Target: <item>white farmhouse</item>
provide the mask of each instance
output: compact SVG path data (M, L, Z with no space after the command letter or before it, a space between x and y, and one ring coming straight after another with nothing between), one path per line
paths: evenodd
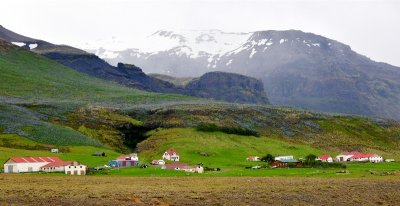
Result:
M37 172L41 171L41 167L42 167L50 163L57 162L62 162L62 160L57 157L14 157L7 160L7 161L4 165L4 173L14 173L33 172Z
M278 156L274 158L276 161L290 160L294 160L294 157L292 156Z
M173 150L169 150L165 151L165 152L162 157L163 159L173 161L177 161L175 162L179 161L179 153L177 151Z
M49 163L41 167L41 171L46 172L64 172L65 170L65 166L69 165L74 161L57 161L55 162Z
M326 154L327 155L323 155L316 158L317 161L326 162L333 162L333 159L330 155Z
M65 174L72 175L86 175L87 166L85 165L83 165L77 162L73 162L65 166Z
M353 151L349 152L344 152L336 156L337 161L341 162L350 161L351 157L352 157L356 155L360 155L361 153L356 151Z

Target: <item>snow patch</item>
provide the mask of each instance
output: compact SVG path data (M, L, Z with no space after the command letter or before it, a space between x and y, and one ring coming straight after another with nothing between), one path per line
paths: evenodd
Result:
M252 58L256 52L257 51L253 48L250 55L249 54L249 58Z
M318 43L312 43L313 46L317 46L320 47L320 44Z
M232 63L232 59L230 59L226 64L226 66L230 65Z
M35 43L36 44L29 44L29 46L30 50L34 49L39 45Z
M27 45L26 44L22 42L11 42L11 43L20 47Z
M280 44L284 43L284 42L289 40L285 39L280 39Z

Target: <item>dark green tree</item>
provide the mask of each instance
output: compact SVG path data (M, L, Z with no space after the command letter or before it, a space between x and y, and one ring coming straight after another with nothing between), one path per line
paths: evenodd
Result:
M262 161L270 163L274 161L274 156L270 155L272 154L268 154L264 156L261 158L261 162Z

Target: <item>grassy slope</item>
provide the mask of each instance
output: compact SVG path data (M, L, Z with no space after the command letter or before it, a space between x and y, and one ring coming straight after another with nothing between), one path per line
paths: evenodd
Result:
M157 104L166 102L185 101L191 101L195 98L180 95L160 94L146 92L130 88L114 83L94 78L78 72L47 59L37 54L0 42L0 132L18 134L24 136L41 143L57 145L84 145L101 146L98 140L83 132L69 127L60 125L50 120L55 118L62 119L66 119L69 113L84 105L99 105L109 107L120 108L133 107L136 105Z
M91 77L73 70L41 56L33 53L14 48L4 53L0 54L0 71L2 75L0 77L0 96L7 97L13 97L24 100L26 102L43 102L50 101L74 103L88 103L105 104L111 106L122 107L133 102L138 103L151 103L163 101L177 101L192 100L193 98L180 95L159 94L146 92L126 87L117 84Z

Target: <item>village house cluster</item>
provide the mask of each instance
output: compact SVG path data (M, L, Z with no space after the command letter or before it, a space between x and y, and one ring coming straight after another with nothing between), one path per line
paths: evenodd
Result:
M318 161L331 163L334 162L368 162L377 163L384 162L383 157L377 154L369 153L363 153L355 151L350 151L352 152L343 152L336 156L336 158L331 157L329 154L321 155L314 160ZM275 159L270 163L270 167L273 168L288 167L289 163L295 167L301 167L303 163L302 163L301 159L297 160L292 156L278 156L273 158ZM250 156L245 159L248 161L261 161L261 158L258 156ZM387 159L384 161L388 162L393 162L396 160L392 159Z
M343 152L340 154L335 157L337 158L332 158L331 156L326 154L326 155L319 156L316 160L318 160L324 162L368 162L377 163L382 162L384 161L383 157L377 154L369 153L363 153L356 151L352 151L348 152Z

